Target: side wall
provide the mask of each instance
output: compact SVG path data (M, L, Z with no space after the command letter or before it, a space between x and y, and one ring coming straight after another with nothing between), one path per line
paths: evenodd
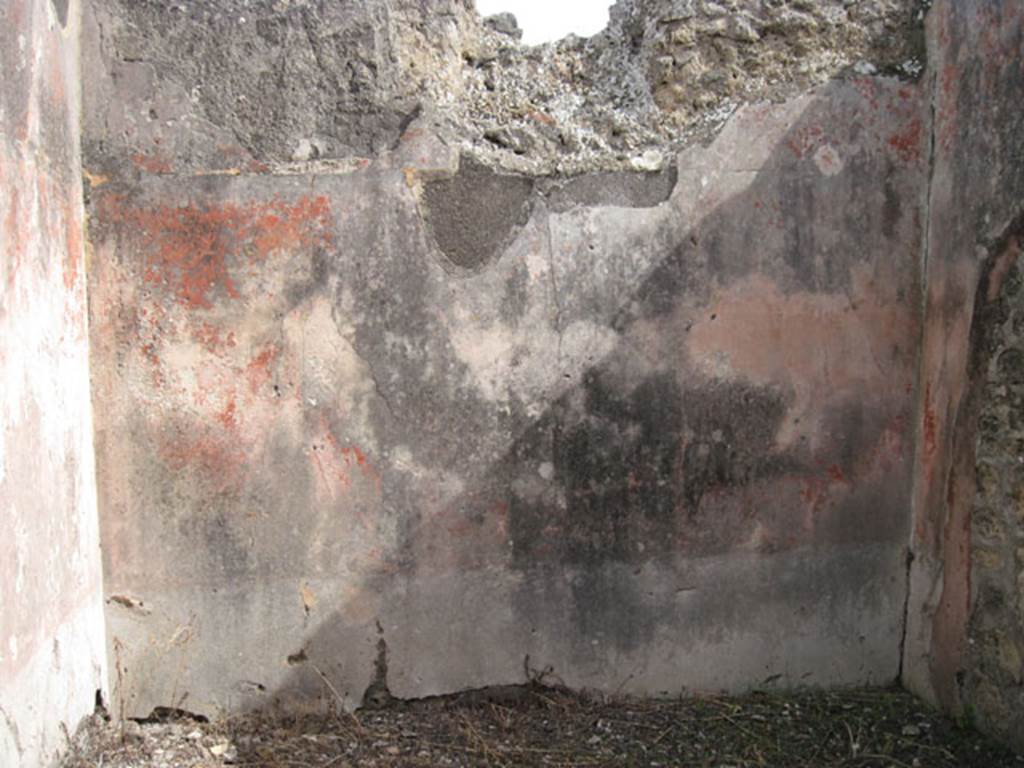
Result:
M33 768L50 763L83 716L90 712L105 679L104 632L89 380L87 318L79 144L78 4L45 0L5 0L0 6L0 254L0 746L0 766Z
M1024 462L1022 458L1022 415L1024 411L1024 299L1019 260L1021 226L1005 243L1002 252L1008 269L1000 287L995 279L991 281L992 298L985 308L984 360L975 373L979 399L979 434L977 456L977 485L971 527L971 606L964 696L978 724L1024 750Z
M1019 446L1006 405L1013 401L1014 371L1006 368L1013 355L992 353L1016 342L1004 325L1010 294L1000 300L1001 284L1017 256L1012 240L1024 208L1024 118L1014 106L1024 101L1024 7L1014 1L942 0L929 13L930 79L933 116L933 169L926 205L925 272L925 327L921 355L920 402L917 429L918 456L914 496L913 564L903 676L906 686L957 714L973 709L992 730L1012 731L1012 718L1002 720L1014 705L1004 694L1020 699L1021 655L1021 628L1014 608L1019 602L1015 541L1019 541L1021 520L1007 504L1017 505L1021 488ZM998 682L990 681L993 653L1004 668ZM981 451L976 460L979 417L984 417ZM972 541L972 510L977 506L976 539ZM997 518L1009 525L999 532L993 527ZM976 477L976 461L983 471Z

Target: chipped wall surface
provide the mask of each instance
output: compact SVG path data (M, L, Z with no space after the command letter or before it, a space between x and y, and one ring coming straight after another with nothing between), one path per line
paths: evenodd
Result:
M790 98L839 74L917 75L923 63L923 0L830 0L771 2L737 0L617 0L607 29L596 36L532 48L520 46L515 38L480 23L469 0L363 0L359 3L333 3L322 0L252 3L247 0L94 0L93 32L97 45L87 47L86 71L105 74L89 83L96 96L86 114L86 147L96 173L115 158L128 157L147 172L249 168L312 160L327 161L374 154L393 145L410 121L420 116L448 141L497 167L534 174L661 168L685 144L710 137L741 103Z
M83 222L78 139L78 6L75 2L50 4L49 0L7 0L0 8L0 68L5 75L0 90L0 391L0 616L0 766L49 765L81 718L92 710L96 692L105 686L104 636L90 398Z
M986 673L985 648L971 650L968 633L973 603L977 609L976 626L981 633L994 620L986 535L971 543L972 507L978 507L982 527L993 495L1001 493L986 483L997 451L1016 462L1017 446L1010 433L1001 448L994 447L991 432L982 434L980 477L975 474L978 415L990 417L1006 395L990 377L992 350L1009 341L995 320L1013 301L1000 298L1000 285L1014 257L1009 238L1020 228L1024 183L1020 170L1024 147L1024 122L1009 106L1024 96L1024 26L1019 2L936 2L929 15L929 90L931 94L933 163L925 208L925 332L922 340L912 547L914 551L903 674L904 684L954 712L985 711L981 723L1005 733L1010 722L999 723L995 713L1002 707L979 682ZM1008 628L1014 623L1009 592L1001 618ZM1005 543L1011 547L1016 533L1008 528ZM1010 510L997 510L997 516L1013 514Z
M1024 83L1023 11L1016 2L937 0L927 15L928 69L919 83L926 1L781 2L620 0L600 36L528 49L460 1L375 0L358 4L94 0L84 7L85 166L92 261L87 276L79 178L78 3L10 0L0 7L0 246L1 516L10 533L0 544L0 765L45 765L109 678L122 715L146 715L157 705L210 713L270 704L317 708L339 696L348 707L553 674L569 685L638 693L901 681L913 690L1019 745L1024 631L1018 439L1020 238L1024 232L1024 123L1016 110ZM98 557L97 483L107 585L103 594ZM90 411L90 354L98 423Z
M1004 262L1011 264L1001 282L1001 290L991 301L984 318L989 328L984 340L986 365L981 369L976 489L971 519L971 611L963 693L980 725L1014 743L1019 748L1024 748L1024 625L1024 516L1020 426L1022 377L1020 363L1024 358L1024 341L1021 337L1022 317L1019 257L1019 241L1015 236L1007 245Z
M100 487L111 651L118 663L117 693L132 715L162 704L206 712L284 702L314 706L338 692L350 707L381 693L411 697L511 681L549 665L568 685L647 693L746 688L771 678L783 685L889 682L898 676L909 522L919 311L920 194L927 159L920 87L908 80L852 74L779 103L741 106L708 146L686 145L650 169L597 161L577 172L519 175L447 134L433 104L396 125L391 139L346 157L190 153L190 89L219 87L215 72L202 83L167 75L146 60L160 31L116 3L97 3L87 55L106 74L87 83L87 99L132 106L130 123L87 126L93 340ZM163 120L167 94L180 94L185 123ZM117 28L129 19L141 53L130 60ZM386 680L379 679L379 647L387 652Z

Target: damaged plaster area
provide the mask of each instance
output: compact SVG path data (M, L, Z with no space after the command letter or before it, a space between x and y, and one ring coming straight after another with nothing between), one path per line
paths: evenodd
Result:
M133 716L169 705L207 714L277 705L302 709L332 701L346 708L521 682L525 656L572 687L671 696L683 688L741 690L770 676L784 686L889 683L898 673L905 572L918 307L919 194L925 176L919 9L914 2L618 2L602 34L533 48L521 46L509 19L482 21L467 2L386 1L171 2L95 0L84 18L84 143L89 215L91 332L109 629L124 670L118 693Z
M922 72L924 0L618 0L611 9L609 26L596 36L529 47L518 43L518 31L506 15L482 21L470 0L435 0L427 13L410 0L368 0L357 4L294 0L255 3L239 0L102 0L88 23L100 42L91 65L119 84L120 99L98 99L87 134L105 137L100 146L86 142L87 155L103 156L122 143L140 170L162 173L192 169L266 167L367 157L390 150L413 123L490 167L538 176L613 170L659 171L688 143L708 140L740 104L756 101L779 101L834 78L884 74L913 79Z

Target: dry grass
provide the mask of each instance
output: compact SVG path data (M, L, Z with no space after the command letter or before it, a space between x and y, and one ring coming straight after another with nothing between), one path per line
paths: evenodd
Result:
M743 697L703 696L674 700L648 700L581 695L560 689L526 686L411 702L397 702L386 709L297 718L255 713L206 724L187 720L122 727L97 720L79 734L64 768L218 768L229 765L251 768L331 768L429 766L685 766L713 768L812 766L819 768L997 768L1024 765L1024 760L974 732L938 715L904 692L884 689L751 694Z

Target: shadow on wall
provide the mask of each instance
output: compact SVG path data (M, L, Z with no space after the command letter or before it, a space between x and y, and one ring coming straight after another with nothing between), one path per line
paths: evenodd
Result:
M760 157L756 137L682 153L676 188L656 229L617 241L617 251L595 253L588 239L559 240L560 220L586 218L591 232L616 215L606 208L553 210L544 198L532 202L553 271L559 342L575 321L602 322L615 332L613 348L575 371L567 364L561 391L538 416L512 410L512 441L502 457L455 495L429 504L414 491L384 500L399 532L395 544L306 638L296 638L288 681L249 704L341 697L348 704L520 681L525 657L538 667L551 666L568 684L667 693L713 681L735 689L781 674L784 685L890 681L898 677L911 482L913 395L919 319L919 209L923 136L917 86L867 78L820 88L781 141ZM631 249L651 248L659 255L632 292L605 290L585 274L628 259ZM364 638L381 663L373 680L355 679L345 668L352 638L366 632L358 616L374 605L379 636ZM439 431L456 445L461 439L460 402L441 403ZM708 174L734 174L736 194L722 200L703 196ZM748 125L775 120L785 109L749 107ZM395 284L394 302L415 302L416 281Z

